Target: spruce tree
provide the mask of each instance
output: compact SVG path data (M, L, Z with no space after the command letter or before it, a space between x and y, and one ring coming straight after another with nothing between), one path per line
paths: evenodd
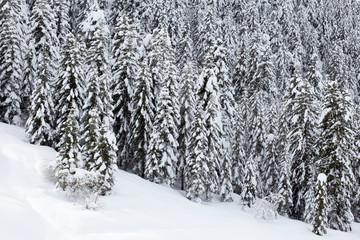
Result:
M214 52L215 73L218 80L219 86L219 98L221 109L222 124L221 141L222 158L223 162L221 170L220 182L221 182L220 192L223 201L232 201L231 194L233 192L232 181L231 161L233 149L232 147L233 143L233 129L234 113L236 106L234 95L234 89L231 82L229 70L227 61L226 56L226 50L221 39L219 38L215 41Z
M155 109L154 102L155 97L154 95L154 87L150 73L149 63L147 56L145 56L142 61L140 67L141 71L136 80L134 86L134 92L133 97L131 101L131 107L132 111L130 125L130 140L131 150L133 158L133 172L144 178L145 176L145 163L146 155L149 143L153 125Z
M234 193L241 194L244 184L244 174L246 161L248 158L248 143L249 135L246 126L248 126L250 120L249 116L250 110L249 111L248 93L246 89L245 89L238 105L237 110L235 113L235 130L234 128L235 135L234 139L235 139L234 145L233 160L232 168L233 172L233 179Z
M77 119L79 120L84 101L84 94L83 90L84 86L84 75L82 50L83 50L82 46L72 33L68 33L66 37L61 53L61 57L59 69L59 75L57 80L55 84L55 91L59 97L56 101L55 113L56 133L55 140L59 141L63 125L66 120L71 108L75 109L74 111L78 114Z
M179 93L180 101L180 115L179 136L178 143L179 141L179 146L178 150L179 152L179 157L178 176L181 181L182 189L184 189L184 168L186 165L186 160L188 156L190 148L189 147L189 143L192 125L195 110L196 100L195 91L196 93L197 87L195 81L194 70L191 61L188 61L182 70L182 80L180 88L180 95Z
M296 69L293 76L295 85L293 91L294 96L290 100L293 106L292 111L288 117L289 122L288 147L288 152L290 159L292 176L291 179L294 207L293 214L293 218L309 221L308 216L310 216L311 208L308 204L311 204L311 195L312 187L314 184L314 157L316 153L314 146L318 135L316 126L317 122L317 112L314 92L308 81L302 79L298 71Z
M71 31L71 19L70 14L71 7L72 1L73 0L54 0L55 13L56 25L57 26L56 31L60 44L64 44L66 40L67 36Z
M53 146L54 132L54 107L53 102L55 94L51 94L56 77L59 57L58 48L58 40L56 36L55 18L53 9L49 2L44 0L37 0L32 10L32 14L30 20L32 24L31 27L31 44L34 48L35 51L32 57L36 60L31 63L34 70L34 76L36 80L36 86L31 97L31 104L30 115L26 123L27 133L31 143L41 144L42 145Z
M201 102L197 101L196 108L194 116L194 120L191 126L191 135L189 141L189 152L186 159L186 164L184 169L186 197L191 200L196 202L205 201L210 201L212 197L210 193L214 192L214 188L212 178L209 171L212 167L210 162L206 155L207 148L207 144L206 140L207 130L205 126L204 117L204 111L203 113Z
M116 140L112 128L111 124L104 122L106 123L102 123L99 129L97 143L94 150L96 153L94 157L94 162L88 170L94 172L98 173L99 177L97 185L99 195L104 195L109 194L112 188L115 183L115 178L114 174L117 168L116 163Z
M328 206L327 199L326 177L326 175L324 174L319 174L318 177L316 184L315 193L315 197L313 201L314 208L313 211L313 219L314 219L312 223L313 227L312 231L316 234L321 236L327 233L326 229L327 223Z
M49 52L45 50L38 58L40 64L38 68L36 81L35 88L33 92L31 97L32 101L31 104L30 115L26 123L26 134L29 139L30 143L44 145L49 146L53 146L54 128L53 124L54 122L54 113L53 111L54 107L53 100L51 97L51 87L52 75L49 69L49 65L51 64L51 60L49 56L48 57Z
M277 205L277 211L278 211L280 215L286 216L290 216L293 205L292 196L292 187L290 181L289 163L286 160L286 158L282 158L282 160L280 163L280 173L278 189L279 201Z
M129 21L125 15L122 15L114 30L115 35L114 36L112 45L113 51L113 57L112 74L113 72L112 86L114 109L114 130L117 138L118 154L118 166L126 169L131 167L132 157L129 140L130 136L131 103L131 99L133 96L135 79L139 69L138 60L139 56L138 49L138 43L139 37L135 25Z
M171 87L170 82L165 82L161 88L154 125L151 135L146 159L145 172L145 178L153 182L172 186L174 183L176 175L176 166L178 161L177 156L177 150L178 144L177 140L178 134L174 111L174 107L173 98L170 94L169 88Z
M247 150L248 158L253 160L253 167L255 172L257 184L257 192L258 196L263 197L264 193L263 184L263 177L260 171L260 166L264 165L266 136L265 127L265 116L264 112L265 96L265 92L261 90L255 92L250 96L249 113L249 118L252 119L247 127L247 131L249 135L248 144Z
M223 151L222 138L222 129L221 108L219 94L220 96L220 91L214 65L214 50L212 46L206 56L203 70L199 77L200 90L199 91L199 100L203 106L205 126L207 129L207 135L206 156L210 159L208 160L212 163L209 167L209 173L212 179L212 187L211 191L215 193L218 192L219 183L220 164L220 160L222 156Z
M159 41L163 43L164 50L168 50L167 54L162 58L163 62L158 64L163 64L162 71L163 75L160 84L160 92L157 105L155 118L146 159L146 167L145 174L146 178L158 183L164 183L169 185L173 185L175 177L178 160L178 155L177 151L178 145L178 129L180 116L179 115L179 101L178 103L179 89L178 74L176 66L174 64L174 53L170 45L169 36L161 34L158 36L160 37Z
M21 94L23 77L22 69L23 65L22 53L24 50L21 38L21 30L17 27L20 23L21 19L19 15L19 11L21 8L21 1L0 1L0 26L1 24L0 33L0 121L10 124L21 125L22 123L22 112L21 108L22 98Z
M325 88L324 100L322 110L323 114L320 123L321 134L318 142L319 154L319 160L317 163L320 171L327 175L327 188L329 212L328 213L328 224L330 228L343 231L351 231L351 223L353 220L350 199L354 190L354 175L351 166L351 162L355 158L354 143L354 134L353 109L350 96L346 90L341 90L338 81L329 81Z
M265 154L264 163L261 167L263 174L264 184L264 188L263 186L265 196L273 194L277 192L278 190L280 172L279 151L279 129L278 123L279 125L278 119L279 120L277 107L277 103L276 99L272 99L270 107L266 113L266 133Z
M69 105L69 111L66 117L66 121L62 125L59 146L59 151L57 155L55 168L56 174L57 180L58 178L57 186L65 191L69 186L71 189L71 182L70 177L75 174L77 169L82 168L81 148L79 142L79 128L78 109L73 107L73 102L71 101Z
M248 159L245 166L244 171L244 176L243 189L241 195L242 204L250 208L254 205L256 199L257 193L257 189L256 172L256 164L254 160L250 159Z

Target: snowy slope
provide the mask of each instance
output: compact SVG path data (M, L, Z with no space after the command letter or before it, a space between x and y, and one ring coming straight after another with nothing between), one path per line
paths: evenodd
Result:
M26 143L23 129L0 123L0 240L8 240L75 239L84 240L101 239L131 240L135 239L144 240L180 240L244 239L308 240L321 238L312 233L310 225L280 217L276 220L268 221L258 219L242 210L237 200L233 203L196 204L184 198L183 193L170 188L150 183L134 175L121 171L117 172L117 183L112 196L101 198L99 202L101 207L96 211L84 209L79 203L69 202L61 191L54 189L53 184L46 181L44 175L44 167L51 160L55 158L56 152L50 148L31 145ZM360 224L353 224L353 232L345 233L329 230L329 234L321 239L360 240Z

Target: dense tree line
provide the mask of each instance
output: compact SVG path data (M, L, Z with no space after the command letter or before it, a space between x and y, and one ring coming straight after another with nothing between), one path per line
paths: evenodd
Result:
M244 206L252 207L257 198L274 199L279 214L314 224L314 233L321 235L326 233L325 227L350 232L352 220L360 221L360 131L359 127L360 65L360 4L354 0L341 1L333 0L252 0L207 1L167 0L146 1L134 0L50 0L0 0L0 121L25 127L30 143L51 146L58 150L55 169L58 187L71 192L84 187L97 194L104 195L110 192L115 182L113 173L118 168L134 173L153 182L181 188L192 201L209 201L218 194L222 201L232 201L232 193L240 194Z

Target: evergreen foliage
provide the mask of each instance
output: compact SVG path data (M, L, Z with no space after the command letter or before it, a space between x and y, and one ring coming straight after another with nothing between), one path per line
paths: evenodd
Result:
M337 81L329 81L326 86L321 118L320 123L321 134L319 140L319 160L318 165L320 170L327 175L327 182L328 204L329 208L328 217L328 224L330 228L343 231L351 231L351 223L353 220L350 199L354 190L354 177L350 162L355 158L354 145L354 132L353 111L350 96L346 90L341 90Z
M288 103L293 106L289 118L288 151L290 159L292 176L291 177L292 190L293 196L294 210L292 214L294 218L309 221L308 217L312 209L306 205L311 204L311 195L312 187L314 184L314 159L316 152L314 147L317 139L317 112L314 92L307 80L303 80L296 69L293 77L294 87L291 94L293 98L289 99L292 103Z
M327 216L328 212L327 205L327 195L326 180L326 176L323 174L319 174L316 184L314 203L314 207L313 211L314 219L312 224L313 226L313 232L318 235L323 235L327 233L326 229L325 229L327 225Z
M73 107L73 103L71 100L69 111L67 115L66 120L62 125L61 134L59 145L60 149L57 156L55 169L56 173L55 175L58 180L57 186L62 189L66 190L70 187L71 189L71 175L74 175L76 173L76 169L82 168L82 164L81 151L79 141L79 126L78 109Z
M113 48L113 62L112 71L113 75L112 86L114 109L114 130L116 135L118 147L118 166L126 169L130 167L132 157L130 147L130 122L132 109L130 105L134 90L134 83L137 76L136 76L139 70L138 60L139 56L137 43L139 39L135 25L129 21L125 15L122 15L114 30L115 33L112 46Z
M158 39L164 43L165 49L169 50L168 55L162 58L163 59L162 78L160 84L160 91L156 110L156 114L147 152L145 170L145 177L151 181L158 183L169 185L173 185L176 175L176 170L178 162L178 156L177 152L178 144L178 129L180 116L179 115L179 104L178 100L179 92L178 73L175 65L174 64L174 57L167 34L159 34L159 37L164 37L164 39Z
M182 189L184 189L184 167L187 165L186 160L188 157L190 148L189 144L191 133L192 123L194 118L196 102L196 97L195 92L197 91L197 87L195 83L195 79L194 72L191 61L188 61L182 70L182 79L179 96L180 98L180 115L179 136L178 140L179 144L178 152L179 152L178 177L181 181Z
M22 98L22 89L23 73L22 69L23 65L22 53L24 49L23 43L21 39L21 33L19 27L21 19L19 15L19 12L21 8L21 1L2 1L0 4L0 26L1 24L0 33L0 121L10 124L22 125L22 112L21 108Z
M154 87L150 73L148 58L145 56L143 59L140 67L141 71L136 80L134 85L134 93L133 97L131 101L131 106L132 112L130 124L130 143L132 152L133 160L133 172L144 178L145 176L145 161L153 125L155 109L154 102L155 97L154 94Z
M56 119L55 118L56 128L56 138L58 144L58 142L61 130L64 127L62 126L66 120L71 108L74 108L74 111L78 114L77 119L81 118L80 117L81 109L83 107L84 99L84 94L83 90L84 86L84 81L83 56L82 52L83 48L80 43L71 32L66 37L64 45L62 49L61 56L59 72L59 76L55 84L55 88L57 93L58 99L56 99L55 113Z

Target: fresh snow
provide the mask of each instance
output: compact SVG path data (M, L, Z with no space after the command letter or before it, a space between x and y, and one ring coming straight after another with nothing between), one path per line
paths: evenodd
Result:
M39 240L46 239L59 240L96 240L101 239L112 240L188 240L251 239L302 240L320 239L318 235L313 234L311 225L281 217L274 220L263 220L255 217L252 211L244 211L239 203L240 199L238 195L233 195L235 202L231 203L221 203L216 200L211 203L195 203L186 199L183 192L151 183L132 174L121 171L116 172L117 181L112 195L100 198L98 202L99 208L95 210L87 210L78 202L67 199L62 191L55 188L53 183L46 179L44 168L56 158L56 152L51 148L32 145L26 143L24 129L0 123L0 240ZM360 240L360 224L352 223L353 231L349 233L331 230L321 239L342 240Z

